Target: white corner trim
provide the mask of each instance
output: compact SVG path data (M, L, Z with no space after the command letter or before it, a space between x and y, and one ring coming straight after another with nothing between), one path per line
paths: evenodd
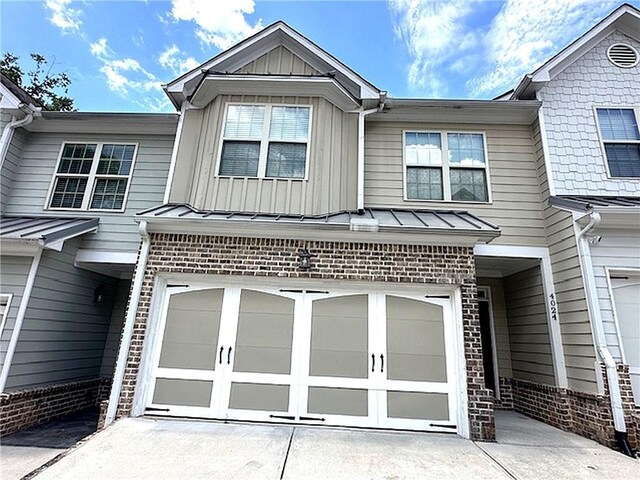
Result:
M174 141L170 162L170 165L163 200L163 204L169 203L169 198L174 176L177 159L178 149L179 148L183 129L184 118L189 106L189 103L186 99L182 104Z
M550 258L548 257L541 258L540 267L545 298L545 306L550 337L554 370L557 386L563 388L568 388L568 383L560 322L560 317L557 298L554 285Z
M26 312L35 281L43 250L39 249L35 254L28 274L19 309L16 318L11 337L0 375L0 393L4 392L12 362L13 356L15 352L19 336L24 320Z
M460 288L457 288L452 295L452 305L454 324L454 353L457 360L456 371L457 369L457 386L456 390L458 395L457 402L458 406L457 431L458 435L464 438L470 438L470 429L468 413L467 369L465 352L464 329L463 322L462 299Z
M555 181L549 149L546 126L543 110L544 108L544 102L542 93L539 91L536 92L536 97L542 104L538 111L538 117L541 141L542 150L546 172L548 189L549 190L548 195L552 197L556 195Z

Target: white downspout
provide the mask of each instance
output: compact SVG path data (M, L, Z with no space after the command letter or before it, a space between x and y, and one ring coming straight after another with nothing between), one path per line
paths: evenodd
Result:
M13 329L10 341L0 375L0 393L4 392L12 361L17 345L19 337L24 320L35 281L43 251L40 247L35 254L26 280L25 286Z
M19 120L13 119L10 123L6 125L3 131L2 136L0 139L0 168L2 168L10 144L12 139L13 133L16 129L27 125L32 122L34 117L34 111L27 107L27 113L25 117Z
M598 354L605 365L615 430L622 433L626 433L626 427L615 360L608 348L602 322L601 312L598 298L593 267L588 239L585 235L599 224L601 220L600 214L596 212L589 213L590 221L577 235L578 245L585 284L586 297Z
M379 108L373 108L375 109L363 110L358 111L358 146L357 169L357 209L359 213L364 213L364 186L365 164L365 117L368 115L379 111Z
M141 221L139 227L139 232L142 239L142 243L138 263L134 277L130 299L122 335L122 339L118 354L117 362L110 394L105 422L106 427L114 421L116 414L127 362L128 360L129 350L139 303L150 247L150 238L147 231L147 221Z

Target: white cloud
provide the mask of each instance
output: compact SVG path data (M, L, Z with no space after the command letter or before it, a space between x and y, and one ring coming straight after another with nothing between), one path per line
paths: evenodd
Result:
M192 57L187 57L185 53L180 50L175 44L173 44L161 53L158 59L159 64L163 67L170 70L177 76L194 69L201 64Z
M446 83L437 72L442 66L465 51L473 48L477 43L476 31L465 28L464 19L472 13L476 1L458 0L447 2L424 0L390 0L389 7L395 18L395 33L404 43L409 53L413 59L408 71L408 84L413 93L425 94L431 96L441 96L447 93Z
M52 24L60 28L65 33L78 32L83 23L81 19L82 11L71 7L71 0L46 0L45 7L50 10L51 14L50 20Z
M197 26L195 33L202 43L215 46L220 49L225 49L259 30L263 26L260 19L253 26L245 20L245 15L254 13L255 7L255 0L172 0L172 8L169 15L175 21L194 21Z
M591 0L550 0L533 2L529 0L508 0L493 20L484 38L484 48L488 67L487 72L468 81L467 87L473 96L479 96L514 87L523 75L532 71L589 28L613 8L617 2L608 1L598 2Z
M107 39L103 37L96 42L90 44L90 48L91 54L97 57L101 56L105 56L107 53Z

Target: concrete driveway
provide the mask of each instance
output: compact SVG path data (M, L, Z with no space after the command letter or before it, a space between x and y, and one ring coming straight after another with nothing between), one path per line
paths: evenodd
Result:
M494 444L470 442L454 435L374 432L342 429L235 424L147 419L126 419L101 432L37 475L35 479L176 479L180 478L251 479L438 479L554 479L564 478L589 479L638 478L640 463L588 440L553 428L512 412L498 412L498 442Z

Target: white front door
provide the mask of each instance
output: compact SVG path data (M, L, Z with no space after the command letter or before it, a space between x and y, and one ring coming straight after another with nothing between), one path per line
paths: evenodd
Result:
M162 313L161 338L155 360L155 370L148 393L147 411L154 414L233 419L445 431L455 431L456 405L454 360L452 352L453 321L450 299L376 293L331 292L238 288L169 288Z

